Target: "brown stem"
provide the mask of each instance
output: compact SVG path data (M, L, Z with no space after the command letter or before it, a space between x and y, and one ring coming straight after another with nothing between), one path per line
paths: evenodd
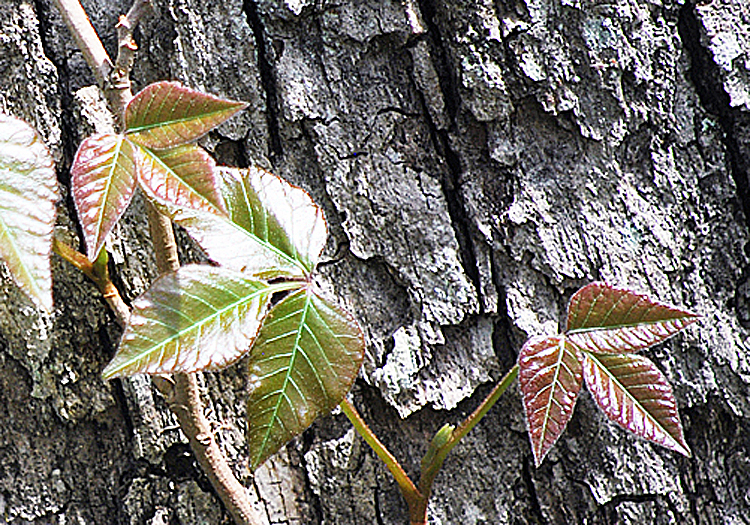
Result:
M228 463L215 440L208 421L203 414L203 408L195 375L189 374L176 374L173 382L164 378L157 379L153 382L165 395L191 445L197 460L203 468L226 507L238 525L259 525L261 521L250 500L245 489L234 476ZM133 30L150 5L150 0L136 0L126 16L121 17L117 27L119 46L117 67L114 67L102 44L78 0L55 0L75 40L93 71L99 84L104 88L111 108L121 126L124 120L124 111L132 96L129 79L136 47L132 37ZM175 271L180 267L171 222L149 204L148 215L157 264L160 273ZM102 291L106 298L115 297L116 289L112 287ZM167 388L171 383L174 388Z
M117 117L123 117L125 108L132 97L130 74L133 68L135 55L138 48L133 37L133 33L140 20L152 10L152 0L135 0L126 15L120 16L117 26L118 44L118 54L109 78L110 86L108 97L111 105L116 108ZM121 119L120 124L124 124Z
M238 525L257 525L262 522L247 494L246 490L235 477L211 430L210 424L203 414L203 407L195 374L185 374L179 373L174 375L173 389L164 395L170 407L177 417L181 428L187 437L198 462L201 466L228 510ZM176 272L180 265L171 221L159 212L153 205L149 204L148 209L149 226L159 273ZM163 379L155 383L161 391L167 383Z
M161 274L177 271L180 266L174 232L170 219L159 212L150 201L147 205L147 213L151 238L155 253L157 268Z
M107 265L107 250L102 249L96 262L92 263L89 259L56 236L53 239L53 251L77 268L95 284L115 316L119 324L124 327L127 323L130 316L130 309L124 301L109 276Z
M83 8L78 0L54 0L78 47L82 52L87 63L93 72L100 87L104 87L113 68L113 64Z
M170 408L177 417L181 428L188 438L197 460L215 488L222 487L221 499L237 524L260 524L261 520L247 495L246 489L236 479L210 429L210 424L203 414L199 385L195 374L174 374L174 383L162 378L154 382L163 394Z

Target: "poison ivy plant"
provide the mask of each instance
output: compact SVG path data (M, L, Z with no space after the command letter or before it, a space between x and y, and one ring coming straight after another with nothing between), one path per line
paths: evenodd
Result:
M125 133L92 136L81 143L72 168L73 194L90 254L99 254L106 238L125 210L137 186L160 209L195 239L217 266L189 265L160 277L134 303L117 352L102 374L106 379L137 374L187 373L224 368L248 354L247 437L254 469L319 417L341 403L358 374L364 354L364 337L353 317L320 294L312 280L328 235L323 213L305 191L262 169L218 168L209 154L191 142L236 113L244 104L198 93L171 82L161 82L145 88L125 110ZM579 290L569 301L566 331L557 335L531 338L521 349L517 364L470 417L457 426L446 424L436 435L422 461L419 490L346 401L341 407L393 473L406 499L412 523L426 523L427 502L433 480L450 450L474 427L518 374L535 463L538 467L570 421L583 381L599 407L618 425L650 441L689 456L675 400L667 379L648 358L635 353L665 340L698 319L695 314L604 283L593 283ZM25 123L0 114L0 253L20 287L42 307L51 308L51 281L49 265L57 192L51 157L35 132Z
M690 451L685 441L674 397L669 383L652 361L635 353L667 339L699 318L696 314L657 302L628 290L616 288L603 283L592 283L575 293L569 304L566 331L556 336L531 338L523 347L519 356L519 377L535 464L539 466L548 452L564 430L571 416L584 378L593 398L606 415L622 427L646 439L688 456Z
M56 202L58 198L57 183L53 160L48 150L34 129L22 120L0 113L0 257L6 264L15 282L38 306L47 310L52 310L51 275L50 261L53 231L56 218Z
M636 352L663 341L697 320L697 315L603 283L594 283L579 290L570 300L566 330L560 335L532 338L522 348L517 363L473 413L458 425L446 424L436 433L421 463L421 477L417 486L344 398L363 363L364 335L352 317L318 292L312 280L328 234L323 213L306 192L261 169L221 168L193 142L243 109L247 104L200 93L172 81L147 85L123 110L123 133L95 135L82 141L71 168L71 188L90 261L70 247L54 243L57 252L93 278L106 298L120 297L108 276L104 243L139 186L152 203L187 231L218 266L189 265L160 277L134 304L116 354L103 373L106 378L139 374L188 373L225 367L248 354L248 436L252 467L256 467L323 413L338 405L391 471L407 501L410 524L425 524L432 484L449 451L481 420L518 374L534 457L538 467L569 422L584 379L595 401L610 419L641 437L689 456L672 390L666 378L651 361ZM0 254L20 288L41 307L52 308L50 264L57 193L52 159L36 133L22 121L0 114ZM127 36L144 10L133 8L117 26L122 54L117 60L117 74L128 76L134 43ZM247 521L251 515L234 502L246 491L221 481L216 461L206 461L235 517ZM71 26L86 56L100 54L83 29L79 15ZM192 442L206 441L194 432ZM118 318L129 316L126 306Z

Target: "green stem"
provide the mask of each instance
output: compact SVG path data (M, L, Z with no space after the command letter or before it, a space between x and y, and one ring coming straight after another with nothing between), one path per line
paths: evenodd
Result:
M410 525L427 525L427 509L433 483L436 476L450 451L469 433L494 405L518 375L519 367L515 364L477 408L474 412L452 431L450 426L443 427L439 433L439 437L444 439L445 431L451 431L450 437L441 445L439 439L434 440L423 463L419 485L415 486L400 464L381 442L364 421L353 405L346 398L339 406L352 423L356 431L361 435L392 473L408 505Z
M397 460L383 444L373 432L362 418L354 406L349 400L345 398L340 405L341 409L351 422L356 430L370 446L378 456L385 464L394 477L410 509L413 505L417 505L422 496Z
M518 375L519 368L516 363L501 380L477 408L460 424L453 431L449 440L437 450L431 461L423 467L419 485L420 492L429 498L434 480L448 454L458 443L464 437L469 433L486 414L503 394Z

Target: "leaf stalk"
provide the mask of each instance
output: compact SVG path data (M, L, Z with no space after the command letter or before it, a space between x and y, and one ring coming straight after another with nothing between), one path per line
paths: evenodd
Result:
M434 480L448 454L478 423L494 405L516 378L520 369L516 363L505 375L476 409L452 431L449 440L435 452L434 457L423 466L418 489L429 498Z
M379 439L369 427L351 402L346 397L339 406L357 431L370 446L387 467L398 484L402 494L405 499L410 510L415 506L419 506L420 499L423 499L422 495L408 476L398 461Z
M53 251L79 270L95 284L115 316L118 323L124 327L127 323L130 316L130 310L110 278L107 264L109 259L105 248L101 250L97 260L93 263L84 255L73 248L55 234L53 238Z
M506 374L476 409L464 421L454 428L450 424L442 427L433 440L422 462L422 470L419 484L415 486L398 461L379 439L364 421L351 402L346 397L340 406L345 415L349 418L355 429L371 447L376 454L385 464L395 479L408 506L410 525L427 525L427 510L433 483L448 454L478 423L494 405L518 375L519 369L517 363Z

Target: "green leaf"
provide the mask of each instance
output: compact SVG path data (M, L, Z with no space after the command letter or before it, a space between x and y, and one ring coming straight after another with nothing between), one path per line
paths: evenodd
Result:
M349 316L308 288L304 288L286 297L273 307L263 325L249 359L248 440L253 468L258 466L295 436L304 431L318 415L328 412L340 403L353 384L362 362L364 349L363 335L357 323Z
M225 214L224 203L218 189L214 173L216 163L203 149L193 144L187 144L168 149L154 150L138 147L138 179L144 192L153 200L163 206L172 206L187 209L203 210L210 213Z
M519 378L529 435L536 466L540 465L548 452L563 432L572 414L583 381L582 372L583 357L580 351L563 336L531 338L522 348L518 360L520 370Z
M57 184L53 161L48 150L34 129L23 121L11 116L0 114L0 256L6 263L16 283L37 305L47 310L52 310L51 275L50 259L53 231L56 218Z
M125 211L133 195L136 186L135 153L133 146L122 135L107 134L93 136L84 140L79 147L71 167L71 190L83 231L89 260L95 260L106 238Z
M629 290L616 288L601 282L597 282L585 286L572 297L568 308L567 333L569 340L585 351L604 353L632 352L643 349L665 340L700 318L696 314L654 301L645 296L637 294Z
M668 381L652 362L646 358L635 354L604 354L586 353L584 368L584 375L590 393L605 414L622 427L650 441L690 457L690 450L685 441L675 399Z
M318 261L327 237L327 227L322 212L305 191L264 170L253 168L244 170L224 168L219 168L217 172L222 180L221 190L229 217L223 218L214 215L190 213L172 209L172 218L179 224L184 227L213 260L222 265L266 279L277 277L306 277L311 273Z
M125 111L125 122L126 132L129 139L149 149L162 149L172 147L196 140L246 107L247 103L223 99L187 88L176 82L157 82L146 87L131 100Z
M188 265L171 274L166 274L155 281L150 288L133 303L133 310L116 354L103 373L106 379L140 373L159 374L178 372L186 373L224 367L238 359L250 348L258 331L273 290L265 284L230 270L202 265Z

